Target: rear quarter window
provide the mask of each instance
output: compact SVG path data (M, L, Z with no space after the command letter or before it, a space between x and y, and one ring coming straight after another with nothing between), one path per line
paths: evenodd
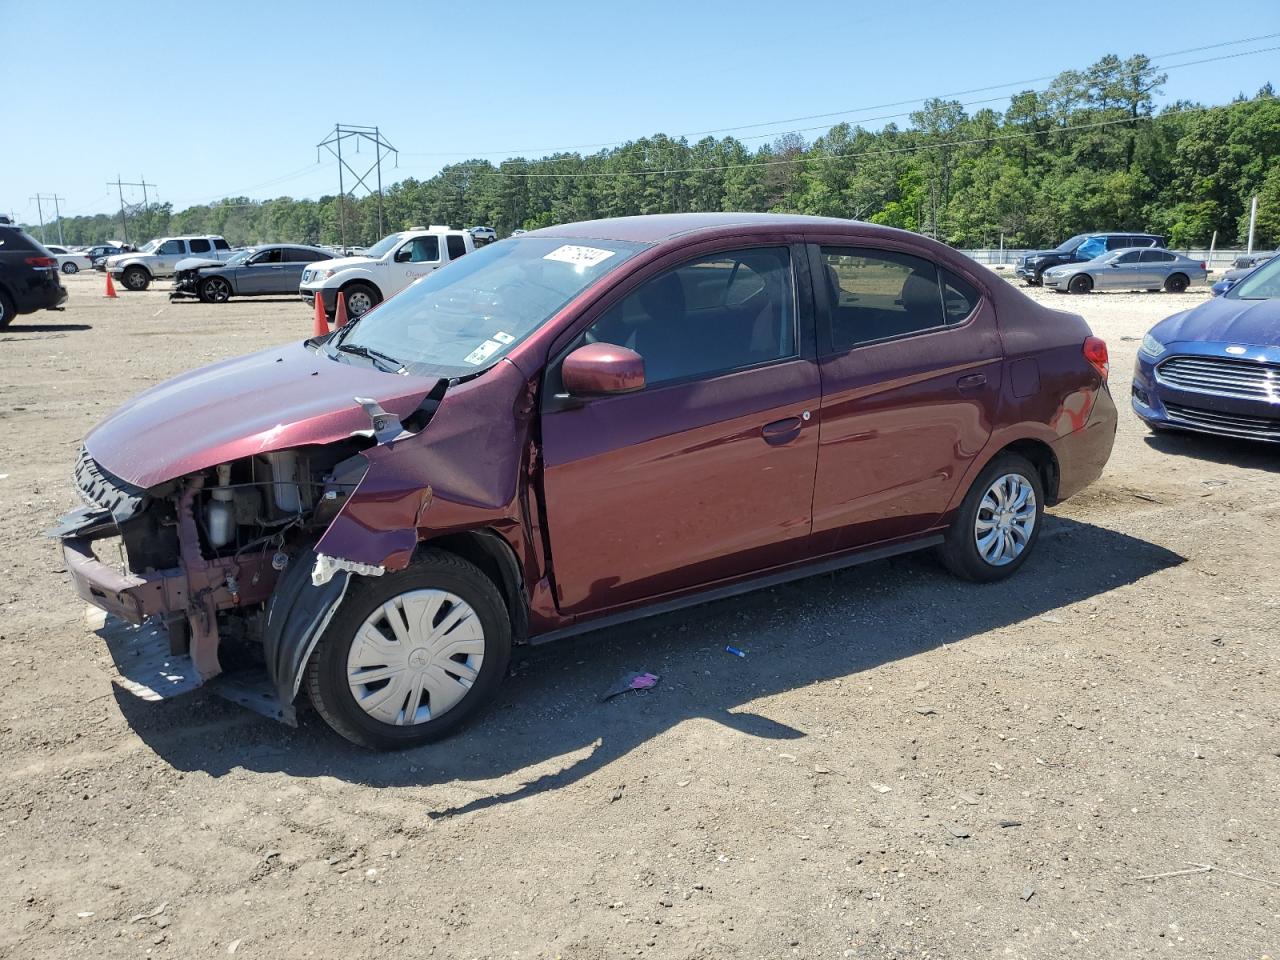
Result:
M221 238L216 238L213 242L214 248L218 250L229 250L230 248L228 242Z
M455 260L460 258L467 253L464 239L460 236L456 235L448 235L446 240L448 256L450 260Z
M20 230L11 228L0 228L0 251L12 250L29 251L36 249L35 241Z

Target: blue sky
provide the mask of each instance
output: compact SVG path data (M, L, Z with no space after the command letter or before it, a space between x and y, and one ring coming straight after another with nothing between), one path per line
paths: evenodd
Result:
M333 160L317 165L315 146L337 122L378 125L402 154L386 180L429 176L447 162L610 143L656 132L692 134L778 119L840 111L852 122L912 107L860 110L864 107L1026 80L1086 66L1105 53L1157 55L1264 34L1280 34L1280 2L1273 0L1072 5L1004 4L989 6L933 0L888 3L685 0L626 4L545 0L541 2L428 3L405 0L271 0L149 4L129 8L77 1L0 0L0 77L6 146L0 153L0 210L34 222L33 194L58 192L65 213L109 212L117 205L107 180L147 178L176 209L229 196L316 196L337 191ZM1280 50L1170 70L1163 98L1219 103L1280 78ZM1159 58L1170 65L1280 44L1278 36L1248 44ZM958 97L962 101L999 97L991 106L1002 108L1006 95L1039 81ZM810 121L736 131L753 138L826 122Z

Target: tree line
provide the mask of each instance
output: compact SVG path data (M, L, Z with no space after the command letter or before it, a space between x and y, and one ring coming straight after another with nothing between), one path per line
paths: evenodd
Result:
M901 126L892 122L876 130L840 122L811 141L795 132L751 148L743 139L705 137L694 142L658 134L588 154L565 152L534 159L471 160L447 166L429 179L403 179L383 191L384 233L418 224L491 225L503 236L514 230L603 217L686 211L774 211L860 219L921 232L958 247L1050 246L1075 233L1099 228L1162 232L1176 248L1206 247L1216 231L1219 247L1245 243L1250 197L1259 195L1256 247L1280 246L1280 105L1270 84L1229 104L1211 107L1182 101L1154 108L1165 77L1142 54L1123 60L1110 54L1083 71L1064 71L1045 90L1015 93L1004 110L983 107L970 114L958 100L930 99ZM179 233L219 233L234 245L286 241L339 244L343 219L348 245L367 245L380 237L377 197L325 197L315 200L285 197L258 201L240 197L174 211L168 203L133 209L128 228L133 239ZM62 218L62 235L68 244L94 243L121 234L118 214Z

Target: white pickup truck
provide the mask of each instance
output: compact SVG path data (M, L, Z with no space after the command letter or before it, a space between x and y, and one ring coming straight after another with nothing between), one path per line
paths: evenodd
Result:
M317 295L321 298L326 315L333 318L339 291L344 295L347 315L356 318L418 279L476 249L470 232L437 225L427 227L417 227L387 236L366 251L365 255L328 260L310 266L304 270L299 288L300 297L313 307Z
M136 291L146 290L153 279L172 276L179 261L189 257L198 257L205 260L223 262L232 255L232 248L220 235L202 235L158 238L151 241L136 251L108 257L105 264L106 271L119 280L126 289Z

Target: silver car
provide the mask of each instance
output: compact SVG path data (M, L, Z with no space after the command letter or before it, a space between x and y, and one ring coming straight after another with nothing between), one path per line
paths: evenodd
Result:
M1062 265L1043 272L1044 286L1057 291L1081 294L1097 290L1135 290L1184 292L1192 282L1207 282L1206 264L1159 247L1128 248L1111 251L1087 262Z

